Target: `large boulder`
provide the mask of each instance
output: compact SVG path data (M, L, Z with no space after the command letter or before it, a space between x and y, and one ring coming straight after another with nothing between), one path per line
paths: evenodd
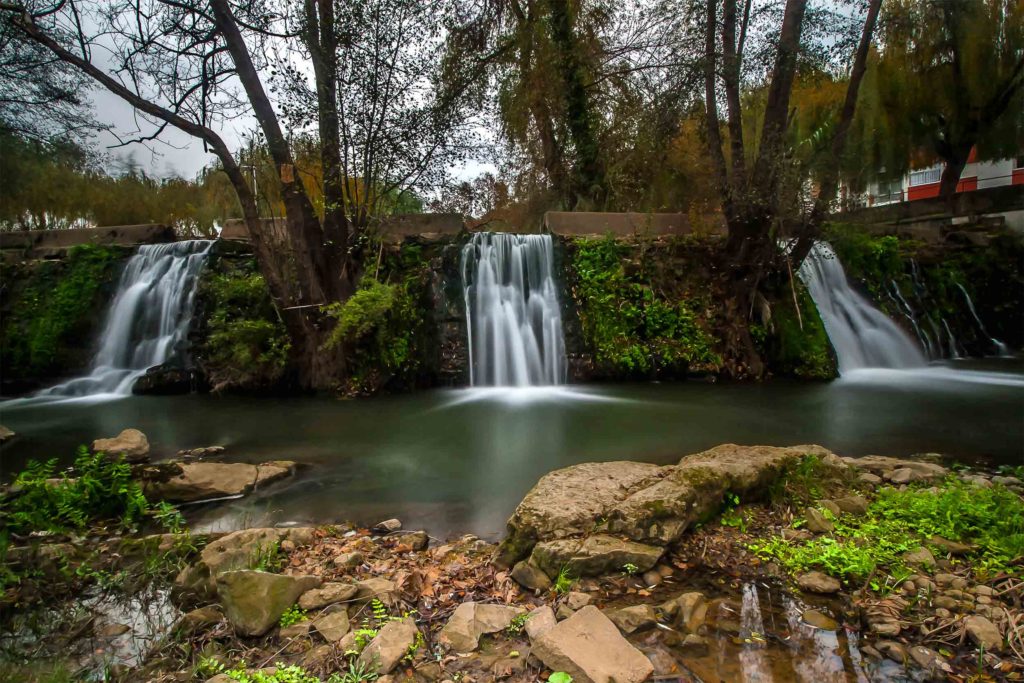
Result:
M293 606L300 595L320 585L320 578L313 576L290 576L254 570L235 570L220 574L216 581L218 597L225 610L225 615L238 634L245 636L261 636L275 625L286 610Z
M647 657L624 638L613 622L594 606L586 606L555 626L545 631L533 641L532 654L538 657L548 669L565 672L570 675L575 683L641 683L653 673L653 666Z
M129 462L140 462L147 459L150 450L150 446L146 435L137 429L130 428L122 431L115 437L94 440L92 444L92 452L97 453L102 452L112 456L121 456Z
M184 462L179 464L181 473L163 480L145 481L144 490L148 498L180 503L239 496L249 493L255 486L259 470L255 465L243 463Z
M537 543L598 533L613 533L643 544L666 546L677 540L691 525L709 518L719 511L724 493L732 492L744 499L762 497L770 485L808 454L818 456L824 465L839 471L847 468L840 458L820 446L769 447L725 444L704 452L682 458L677 465L661 467L630 462L588 463L557 470L544 476L519 504L508 523L508 532L494 559L500 566L509 567L529 554Z
M390 622L384 626L362 652L358 659L358 665L380 674L389 674L416 643L418 631L414 621L410 616L400 620Z
M538 543L533 549L530 562L542 570L550 577L555 578L563 569L573 577L592 576L621 572L626 565L634 565L641 571L646 571L656 564L664 552L664 548L623 540L610 536L598 534L582 539L562 539Z
M274 557L281 542L288 539L297 545L308 545L314 540L314 529L306 527L284 528L255 528L236 531L206 545L195 563L187 567L176 577L172 595L177 602L186 604L195 599L211 598L216 589L216 579L219 574L232 570L257 568Z
M474 602L467 602L459 605L439 634L439 643L461 654L471 652L479 646L479 640L481 636L502 631L508 628L516 617L524 613L525 609L495 604L482 604Z

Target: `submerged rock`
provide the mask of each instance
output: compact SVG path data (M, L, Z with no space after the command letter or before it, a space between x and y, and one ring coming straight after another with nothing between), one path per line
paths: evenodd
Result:
M638 630L653 627L658 621L655 609L648 605L636 605L606 612L608 617L624 634L630 634Z
M562 671L570 675L575 683L641 683L653 673L653 666L646 656L625 639L611 620L593 606L587 606L533 640L533 655L537 656L546 667L554 671Z
M461 653L471 652L479 646L479 640L481 636L502 631L508 628L515 617L525 613L525 609L494 604L481 604L474 602L467 602L459 605L439 634L438 640L442 645Z
M321 580L314 576L288 576L253 570L235 570L220 574L217 578L217 592L225 611L225 615L238 634L246 636L260 636L275 625L285 611L294 605L299 596L305 592L320 585Z
M93 440L91 450L95 453L103 452L110 456L122 456L128 462L140 462L147 459L150 449L148 440L144 433L136 429L130 428L122 431L116 437Z
M809 609L802 613L801 618L803 622L818 629L834 631L838 629L839 625L834 619L817 610Z
M697 631L704 622L709 604L704 594L699 592L688 592L662 604L658 609L670 620L682 628L692 633Z

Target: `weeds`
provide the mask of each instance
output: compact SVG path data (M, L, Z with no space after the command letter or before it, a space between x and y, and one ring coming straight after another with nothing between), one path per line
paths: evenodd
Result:
M282 614L279 620L279 625L282 629L307 620L307 613L296 605L293 605Z
M575 579L571 574L568 567L564 566L560 571L554 582L554 590L556 594L561 595L570 592L575 584Z

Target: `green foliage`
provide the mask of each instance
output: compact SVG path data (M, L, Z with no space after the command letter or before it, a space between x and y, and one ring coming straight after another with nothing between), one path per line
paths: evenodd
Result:
M308 618L305 611L298 607L298 605L293 605L282 614L279 620L279 627L284 628L304 621Z
M221 388L251 388L272 386L282 378L287 368L290 344L286 331L273 304L264 278L256 271L254 262L235 264L222 259L215 265L221 272L210 273L202 280L199 296L208 314L206 318L206 335L198 354L212 385Z
M910 243L904 244L897 236L891 235L882 236L869 234L861 226L832 223L825 227L825 236L840 259L846 272L863 283L876 302L889 301L885 291L891 281L903 279L906 275L907 250L914 246Z
M623 565L623 573L628 576L636 575L639 571L639 567L632 563L627 563Z
M324 683L322 679L310 673L302 667L297 665L286 665L280 662L275 665L273 673L265 673L261 671L249 671L244 662L233 668L229 669L215 660L204 659L201 667L203 675L209 675L222 674L239 683ZM332 674L325 683L354 683L358 681L373 681L377 676L352 679L336 674Z
M971 486L951 478L938 493L922 489L897 490L890 488L882 489L863 517L844 516L833 519L836 531L830 536L819 536L805 542L788 542L778 537L753 543L748 547L761 557L778 561L791 572L800 572L815 568L844 579L863 580L877 568L884 568L891 574L901 574L907 571L901 560L902 554L928 542L932 535L978 546L972 558L976 572L1020 572L1010 564L1024 553L1024 501L1011 492L999 486L988 489Z
M280 571L284 563L284 557L280 550L280 545L278 541L265 544L257 544L250 553L248 564L248 568L259 571L274 572Z
M99 316L98 311L102 308L101 291L113 279L120 254L117 249L92 245L81 245L72 248L64 261L41 264L27 273L16 273L5 268L4 280L12 279L10 286L21 288L11 310L5 314L0 337L0 354L5 371L27 377L44 377L63 374L78 365L83 339L89 338ZM26 281L19 283L14 281L23 277Z
M548 683L572 683L573 681L572 676L564 672L558 671L560 672L553 672L548 678Z
M526 622L530 617L530 613L523 613L514 617L505 631L511 636L518 636L523 632Z
M774 372L792 376L802 379L832 379L838 374L829 337L815 305L805 286L798 278L794 278L793 285L796 290L800 311L798 316L788 292L774 307L772 318L773 334L762 334L760 341L755 333L755 341L765 353L769 360Z
M714 350L716 341L702 326L686 301L672 302L663 299L637 275L627 275L623 262L625 251L611 235L602 240L577 240L574 264L577 283L576 290L584 334L594 353L595 362L609 374L629 376L644 376L663 371L680 373L689 370L717 370L723 361Z
M576 582L575 578L571 573L567 566L563 566L559 572L554 582L553 588L556 594L560 595L567 593L572 590Z
M841 486L845 483L835 470L825 465L819 456L812 454L806 454L794 466L788 467L770 486L768 492L770 500L774 503L808 505L820 500L828 489Z
M379 677L373 666L369 664L361 663L357 661L353 661L349 663L348 669L340 674L333 674L329 683L366 683L374 681Z
M125 528L134 527L150 510L150 506L138 484L131 478L131 467L121 459L112 459L101 453L92 454L83 446L79 450L74 466L74 477L70 478L65 474L56 482L49 481L57 478L55 459L42 463L33 460L16 479L14 486L20 493L0 499L0 517L10 532L20 534L36 531L65 532L71 530L82 530L95 523L113 521Z

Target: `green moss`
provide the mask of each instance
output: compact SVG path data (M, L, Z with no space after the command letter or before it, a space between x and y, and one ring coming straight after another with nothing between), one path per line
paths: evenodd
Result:
M204 339L196 350L210 383L216 388L251 388L272 386L281 380L287 369L290 346L286 330L277 313L264 280L251 261L237 263L223 259L202 280L199 296L206 315Z
M600 373L612 376L633 377L682 374L691 370L717 371L723 362L715 350L717 341L705 328L691 306L692 302L667 300L652 288L640 273L628 275L624 267L625 249L610 236L602 240L576 240L573 263L576 285L575 290L584 337Z
M790 297L784 297L773 309L772 330L769 334L761 324L752 326L751 333L775 373L806 379L831 379L837 376L837 369L830 341L816 307L805 286L798 280L793 280L801 312L799 317Z
M79 369L83 347L87 347L98 321L102 319L103 291L112 281L123 252L118 249L84 244L69 250L67 257L61 261L43 263L33 270L25 271L4 268L4 276L8 286L18 289L19 293L5 316L0 343L0 353L5 371L21 377L46 377L64 374ZM22 283L12 282L8 278L26 278Z

